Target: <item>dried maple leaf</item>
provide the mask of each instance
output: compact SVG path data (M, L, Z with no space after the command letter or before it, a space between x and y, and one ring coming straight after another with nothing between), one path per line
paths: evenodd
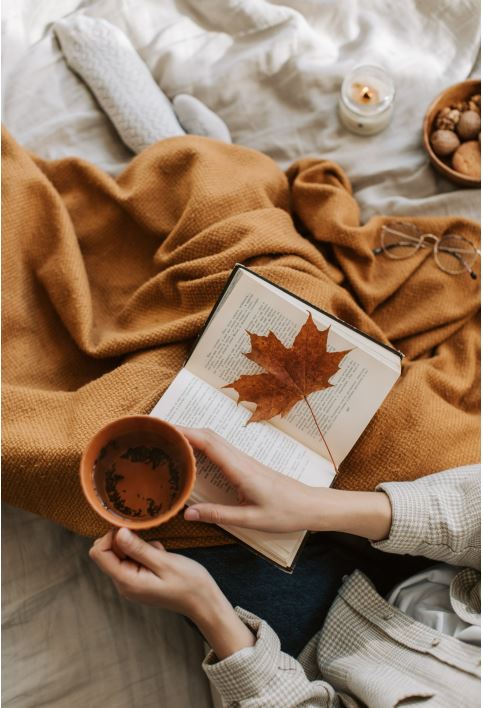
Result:
M302 326L291 347L287 348L271 330L266 337L248 332L251 342L251 350L244 355L265 369L265 373L243 375L235 381L222 387L235 389L239 395L239 401L256 403L256 408L248 422L265 421L277 415L285 416L301 399L305 401L337 470L335 463L307 398L312 393L332 386L329 380L339 369L341 361L350 350L335 352L327 352L327 342L330 326L322 331L318 329L309 313L307 320Z

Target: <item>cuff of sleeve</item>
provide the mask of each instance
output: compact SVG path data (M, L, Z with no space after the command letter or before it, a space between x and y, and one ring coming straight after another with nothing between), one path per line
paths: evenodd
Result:
M429 506L427 497L414 482L385 482L378 485L376 490L384 492L389 498L392 510L392 519L389 537L381 541L371 542L373 547L383 551L402 554L411 553L411 549L417 547L423 538L427 537L427 530L429 519Z
M256 637L256 642L254 646L245 648L219 662L213 651L209 652L202 665L206 674L216 687L226 702L239 702L256 694L268 684L277 673L280 648L280 642L278 637L268 624L251 613L238 607L234 609L242 621L252 630Z

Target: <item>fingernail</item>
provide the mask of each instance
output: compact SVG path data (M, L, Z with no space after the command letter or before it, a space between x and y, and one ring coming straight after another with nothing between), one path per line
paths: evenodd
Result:
M184 515L185 520L198 520L200 519L200 515L198 510L193 508L187 508Z
M122 526L117 533L117 539L119 539L123 542L128 542L130 541L132 536L131 531L127 528L123 527Z

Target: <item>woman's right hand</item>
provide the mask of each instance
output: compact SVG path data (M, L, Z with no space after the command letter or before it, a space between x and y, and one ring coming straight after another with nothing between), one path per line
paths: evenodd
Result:
M237 493L238 505L225 505L213 503L197 503L185 510L184 518L189 521L199 521L226 526L237 526L271 532L286 532L306 530L319 531L340 531L357 535L374 540L386 539L390 531L392 514L389 499L383 492L368 492L346 491L323 487L312 487L274 471L237 449L211 430L179 427L195 450L199 450L218 466Z
M327 489L315 489L275 471L265 466L234 447L217 434L209 429L196 429L179 427L180 431L186 436L193 448L202 452L219 467L227 479L236 490L239 505L225 505L210 503L197 503L185 510L184 519L225 525L229 525L274 532L287 532L308 529L308 510L314 506L314 495L318 496L322 492L331 492Z

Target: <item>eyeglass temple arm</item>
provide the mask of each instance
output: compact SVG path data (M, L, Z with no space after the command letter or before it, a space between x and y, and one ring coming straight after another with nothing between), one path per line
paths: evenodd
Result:
M376 255L382 254L384 250L389 250L393 248L404 246L408 246L414 248L414 243L407 243L403 241L395 243L387 244L383 247L376 247L371 250ZM428 244L421 244L421 248L428 247Z
M463 257L452 249L445 249L444 247L439 250L449 253L458 259L460 262L470 275L472 279L477 279L477 275L466 262ZM400 243L386 244L385 249L389 249L402 246L409 245L413 245L402 242L398 242ZM377 247L372 249L373 255L379 255L384 252L384 247ZM476 249L479 255L480 251ZM425 244L421 244L423 248Z

